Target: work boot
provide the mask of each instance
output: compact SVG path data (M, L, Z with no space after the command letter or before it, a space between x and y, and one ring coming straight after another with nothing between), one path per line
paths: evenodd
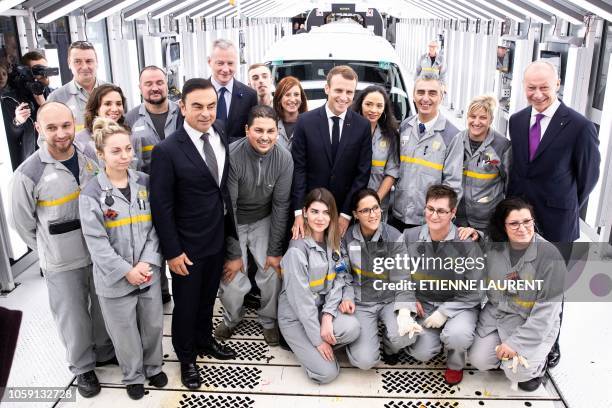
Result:
M96 395L101 391L101 387L97 377L94 370L91 370L85 373L77 375L77 387L78 391L82 396L86 398L90 398Z
M228 327L222 320L217 326L214 331L214 336L219 339L224 340L225 340L229 339L232 335L235 329Z
M538 389L542 382L543 377L537 377L523 382L519 382L518 385L519 388L524 391L530 392L534 391Z
M269 346L278 346L279 344L279 331L277 326L268 329L264 328L263 329L263 333L264 339Z
M168 378L166 374L162 371L161 372L153 376L148 378L149 380L149 385L153 386L157 388L162 388L166 386L168 382Z

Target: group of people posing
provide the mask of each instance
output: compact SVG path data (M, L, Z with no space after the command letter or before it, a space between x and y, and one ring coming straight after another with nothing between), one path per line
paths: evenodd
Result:
M500 367L522 390L538 389L556 343L561 325L562 293L541 291L452 292L435 294L418 290L377 291L372 289L381 276L368 270L368 258L404 254L435 257L456 254L456 243L490 242L484 274L487 278L562 281L566 272L564 257L550 242L571 242L578 237L578 212L598 179L599 161L597 134L593 124L555 98L560 83L553 65L537 61L528 66L523 82L530 106L510 118L510 140L491 128L496 103L490 96L475 97L467 109L467 129L460 132L439 112L445 89L438 76L424 73L415 80L413 96L418 113L398 124L385 88L371 85L357 93L358 75L348 66L336 66L327 73L325 105L307 112L307 98L297 78L283 77L270 97L270 70L258 63L249 70L252 89L233 78L238 64L236 48L228 40L215 40L208 60L212 77L187 79L178 104L168 101L165 71L151 65L139 74L143 103L126 114L122 89L95 79L96 52L84 41L72 45L68 58L75 69L75 79L53 93L37 112L36 128L45 143L15 171L11 187L11 221L28 246L38 251L48 288L50 306L81 394L90 398L101 391L94 367L118 362L130 398L143 398L145 379L154 387L164 387L168 380L162 369L162 304L170 300L164 264L170 268L173 300L172 343L181 367L181 382L190 390L202 385L196 359L200 353L222 360L237 358L234 349L220 341L231 337L244 315L244 298L255 284L262 291L258 319L270 347L286 342L313 381L327 384L340 374L335 350L344 345L351 365L368 370L382 358L388 364L396 364L402 351L423 362L445 350L447 358L446 382L457 385L462 379L466 353L473 367L485 370ZM470 279L470 275L449 271L423 270L400 279ZM217 295L223 306L223 321L213 329L212 314ZM74 136L80 120L85 128ZM385 327L379 336L378 321Z

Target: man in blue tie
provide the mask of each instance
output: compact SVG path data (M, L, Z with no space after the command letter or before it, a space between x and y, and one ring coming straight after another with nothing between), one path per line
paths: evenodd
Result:
M208 62L212 75L210 79L218 95L217 114L217 119L224 123L226 136L229 136L230 143L245 136L245 128L250 110L253 106L257 105L257 92L234 78L235 73L239 65L236 48L231 41L224 39L217 39L212 44L212 52L208 58Z
M434 184L443 184L453 189L460 200L462 193L463 142L456 127L446 119L440 111L440 107L444 94L444 86L438 76L430 73L424 73L415 82L413 96L418 114L404 120L400 127L400 175L397 181L392 214L389 223L400 231L411 227L423 225L425 221L424 214L427 189Z
M579 212L598 181L600 161L599 143L596 128L587 118L567 106L556 97L561 83L556 68L550 63L543 61L535 61L528 66L524 75L524 87L527 100L530 106L512 115L509 121L509 132L512 145L513 160L511 166L508 196L520 196L527 200L534 208L536 222L539 234L549 241L555 243L571 243L579 237ZM548 366L553 367L558 364L560 357L558 340L548 357ZM567 262L572 248L561 245L559 249Z

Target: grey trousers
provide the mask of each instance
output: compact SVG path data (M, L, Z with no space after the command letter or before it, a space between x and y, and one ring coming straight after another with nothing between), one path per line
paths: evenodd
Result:
M59 333L60 338L66 350L66 358L69 364L69 369L75 376L93 370L97 361L105 361L111 359L115 354L111 340L106 330L98 299L95 293L93 278L92 265L73 270L61 272L45 271L45 276L48 292L50 308Z
M503 342L499 335L499 331L495 331L482 338L476 333L474 342L469 351L468 356L471 364L479 370L489 370L501 367L508 379L513 382L523 382L543 375L546 367L547 356L555 341L558 331L554 330L537 346L533 349L529 348L522 350L514 350L520 355L527 359L529 365L528 369L519 364L516 374L513 372L511 366L513 360L501 361L496 357L495 347L499 345Z
M162 345L163 312L160 288L160 281L156 280L146 292L127 295L117 298L99 297L101 307L108 331L115 345L115 350L123 375L123 384L144 384L146 378L152 377L162 371L162 362L163 358Z
M281 286L281 282L276 272L273 268L264 269L267 253L270 229L271 217L269 216L256 222L249 224L238 224L237 228L244 265L244 273L239 272L229 284L220 283L219 296L224 309L223 317L226 325L231 328L237 326L242 319L244 314L243 304L244 296L251 290L251 283L247 274L248 268L247 248L250 250L257 265L257 271L255 277L255 281L261 292L261 306L257 312L260 324L267 329L273 328L276 324L278 296Z
M411 339L407 334L399 337L396 314L394 310L394 302L384 303L364 303L356 302L355 316L361 327L360 334L356 341L347 346L347 355L351 364L356 367L366 370L370 369L378 363L380 359L380 338L378 334L378 321L382 319L385 329L382 340L385 352L389 354L396 354L402 349L415 343L417 339L416 335Z
M339 375L340 367L337 360L331 361L326 361L312 344L309 339L302 324L296 318L296 322L289 325L280 324L279 328L287 343L301 364L305 369L308 377L316 383L324 384L332 381ZM353 342L359 337L360 329L359 323L355 316L338 313L337 317L333 319L333 330L337 343L333 348L338 348Z
M417 318L417 322L423 326L423 332L418 335L416 343L409 347L409 354L416 359L423 362L428 361L437 355L440 351L443 344L447 354L447 368L454 370L462 370L465 365L465 354L472 344L475 336L475 329L478 317L478 313L477 309L466 309L448 319L442 328L434 329L425 328L424 323L425 319ZM422 302L427 317L436 309L429 304Z

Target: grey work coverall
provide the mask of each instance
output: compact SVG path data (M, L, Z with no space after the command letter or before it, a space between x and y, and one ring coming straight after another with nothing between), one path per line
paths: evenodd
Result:
M464 147L463 188L463 195L457 209L457 225L468 226L484 231L488 226L490 217L497 204L505 197L508 185L511 161L511 144L509 140L493 129L490 129L483 142L474 153L471 148L468 131L464 130L460 134Z
M403 291L375 290L374 281L392 282L407 281L411 279L408 271L398 269L377 274L369 270L365 270L364 262L369 266L374 257L385 257L394 258L396 254L402 254L406 251L402 234L394 228L382 222L378 229L369 241L364 240L359 224L354 225L348 229L344 237L344 247L347 251L353 277L351 285L344 286L343 300L353 300L356 306L355 315L361 327L360 335L356 341L347 346L347 355L352 365L365 370L370 369L380 361L380 339L378 335L378 321L382 320L385 326L385 330L382 339L385 352L389 354L396 354L402 349L412 344L417 340L417 335L410 339L408 335L398 336L397 311L404 308L416 315L415 296L413 291ZM383 250L378 252L378 246L382 246Z
M97 361L107 361L114 356L113 346L105 328L98 300L95 294L90 255L82 236L78 205L78 199L82 188L99 170L94 159L85 155L75 147L79 168L79 179L78 183L69 169L50 155L45 142L40 149L30 156L15 172L11 181L10 218L12 224L25 243L38 253L41 268L44 272L48 291L50 308L62 342L66 349L66 356L71 372L77 375L93 370Z
M291 241L289 248L281 262L283 273L283 285L279 296L278 309L278 322L281 333L311 380L322 384L331 382L338 376L340 367L337 361L326 361L316 348L323 343L320 332L320 320L324 312L333 316L333 333L337 341L336 348L352 343L359 337L359 322L354 316L340 313L338 307L342 299L343 288L350 279L349 271L336 272L331 248L322 249L311 237L303 239Z
M162 341L163 311L159 286L159 270L162 259L159 248L159 241L152 223L148 195L148 174L129 170L130 201L112 184L104 172L100 172L84 189L79 199L83 233L93 261L94 278L96 289L108 331L115 345L115 350L123 375L123 384L144 384L145 379L158 374L162 369ZM153 272L149 281L139 286L131 285L125 275L139 262L149 263ZM107 204L107 196L112 198L113 204ZM111 216L110 209L116 213Z
M560 328L560 314L562 302L564 282L567 271L564 260L556 247L536 234L532 243L515 265L511 265L508 246L506 242L497 248L493 247L487 254L487 280L504 280L509 279L532 280L543 280L543 290L528 290L515 292L496 290L487 290L488 301L479 316L474 343L469 351L469 358L472 365L482 371L501 367L508 379L514 382L523 382L543 375L546 368L547 357L558 335ZM519 366L515 374L511 368L512 360L501 362L496 356L495 347L503 342L528 361L529 367Z
M454 370L463 370L465 363L465 354L474 341L475 329L482 298L480 291L451 291L420 290L419 281L424 280L467 280L477 281L482 278L483 269L479 268L466 269L462 274L452 269L439 269L435 266L428 268L419 268L411 277L417 284L416 298L421 304L425 313L424 318L418 318L417 322L423 326L423 332L418 337L416 343L409 348L409 354L419 361L428 361L439 353L443 344L447 354L447 368ZM422 257L426 259L441 258L470 258L475 259L480 257L484 259L478 244L472 243L471 239L463 241L459 239L456 227L451 223L451 229L443 241L439 241L437 250L434 250L427 225L411 228L404 231L404 238L408 249L408 253L412 258ZM437 310L449 317L442 328L426 328L423 323L426 318Z

